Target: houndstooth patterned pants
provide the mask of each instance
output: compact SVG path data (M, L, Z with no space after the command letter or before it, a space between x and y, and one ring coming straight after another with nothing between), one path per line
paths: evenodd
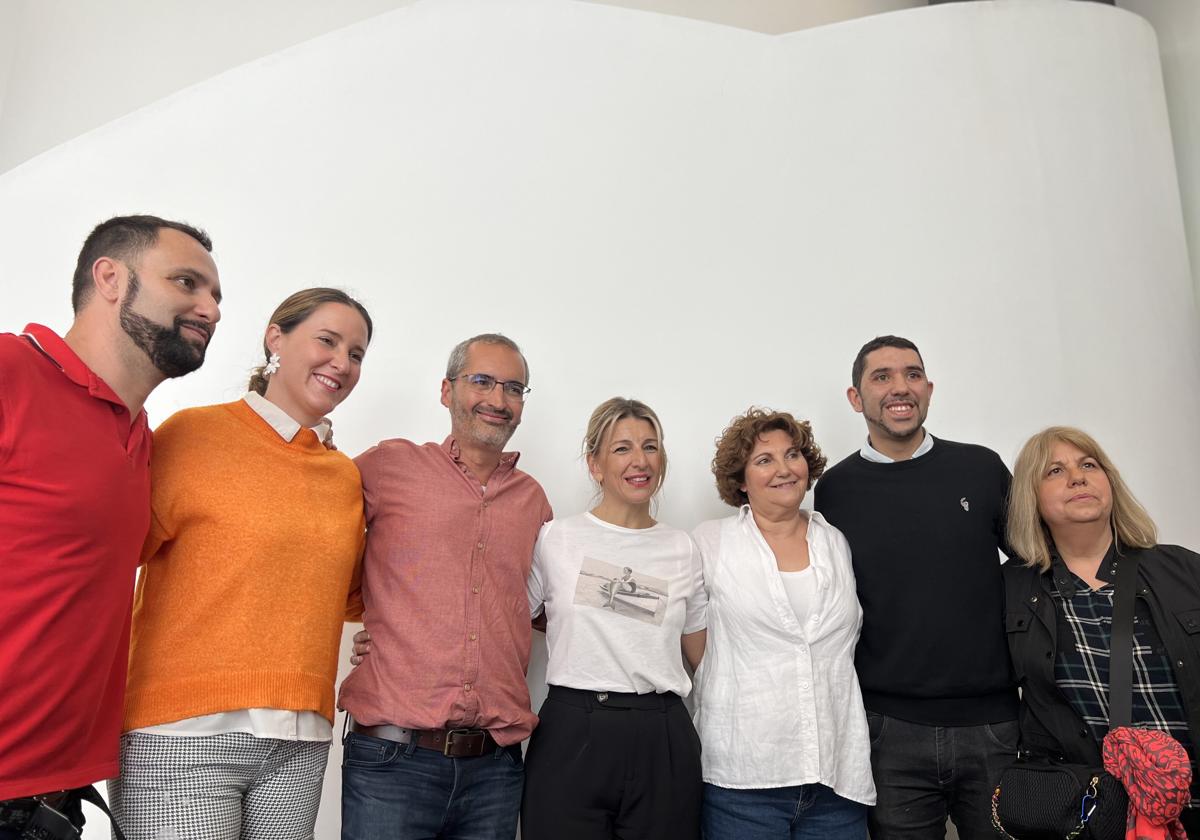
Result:
M312 840L329 748L329 742L275 740L239 733L197 737L163 736L134 732L121 736L121 775L108 783L110 805L117 821L129 840Z

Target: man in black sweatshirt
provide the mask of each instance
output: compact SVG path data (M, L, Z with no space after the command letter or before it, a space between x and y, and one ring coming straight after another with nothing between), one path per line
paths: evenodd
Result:
M998 549L1004 550L1004 512L1011 475L998 455L985 447L934 438L923 429L933 388L916 345L906 339L885 335L865 344L854 361L849 402L867 421L868 443L826 472L816 485L815 506L850 542L864 622L855 658L871 735L873 772L879 798L869 817L872 840L943 838L948 816L964 840L995 837L990 821L990 787L1015 754L1017 739L1017 694L1011 678L1003 620L1004 600Z

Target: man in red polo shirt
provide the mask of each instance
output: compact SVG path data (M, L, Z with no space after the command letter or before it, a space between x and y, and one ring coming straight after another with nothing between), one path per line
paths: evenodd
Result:
M34 826L43 826L49 836L83 822L78 790L118 773L118 746L127 663L131 597L139 550L148 528L151 437L142 403L162 380L183 375L199 367L219 317L220 285L208 235L191 226L150 216L128 216L103 221L87 238L79 255L73 281L74 322L64 338L44 326L29 324L21 334L0 334L0 687L0 840L20 837Z

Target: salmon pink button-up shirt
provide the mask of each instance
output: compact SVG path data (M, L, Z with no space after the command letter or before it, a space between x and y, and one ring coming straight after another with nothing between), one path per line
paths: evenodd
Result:
M382 442L356 458L363 482L368 535L363 572L364 623L372 638L371 654L343 682L338 704L363 725L387 723L414 729L486 728L501 746L526 739L536 724L525 682L532 638L525 587L537 534L553 514L540 484L516 468L518 453L505 453L484 489L461 460L453 437L439 444L393 439Z

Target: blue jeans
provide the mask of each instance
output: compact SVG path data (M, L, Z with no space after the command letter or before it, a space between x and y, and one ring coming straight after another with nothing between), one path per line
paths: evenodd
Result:
M820 784L810 784L778 788L750 789L729 789L706 783L701 818L703 840L867 840L867 806L841 797L828 787Z
M877 804L870 812L869 823L871 840L943 840L947 817L953 822L961 840L993 840L997 836L991 825L990 800L993 786L1003 769L1014 760L1020 731L1016 720L973 726L934 726L918 724L868 711L867 716L871 741L873 774L877 790Z
M500 748L479 757L451 758L434 751L350 732L345 739L342 770L342 840L512 840L516 835L524 776L520 744Z

